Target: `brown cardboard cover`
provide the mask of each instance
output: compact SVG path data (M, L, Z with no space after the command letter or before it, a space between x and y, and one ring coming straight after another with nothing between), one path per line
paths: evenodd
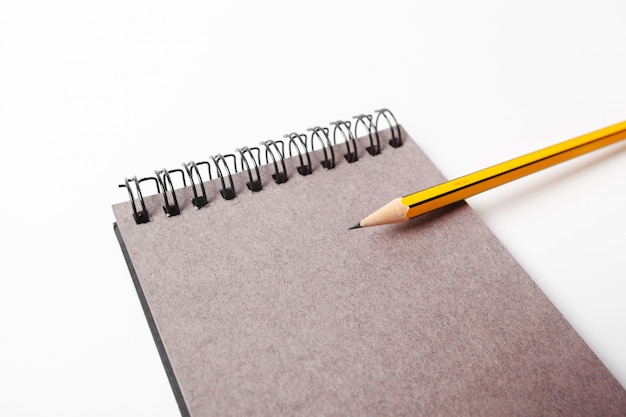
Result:
M294 168L298 158L288 160L289 182L278 185L271 180L272 165L263 167L264 190L254 194L245 187L246 173L234 175L239 197L227 202L218 195L219 181L207 183L210 205L198 211L191 204L191 190L177 191L182 214L166 219L159 194L145 199L152 219L148 224L135 225L129 202L113 206L119 232L128 253L144 306L158 338L183 413L195 416L240 415L355 416L481 415L498 416L609 416L626 414L626 394L621 386L467 204L460 203L401 225L348 231L348 227L390 199L445 180L404 130L405 145L395 150L384 143L382 153L374 158L364 151L368 139L359 139L359 161L349 164L344 160L345 146L334 147L338 167L327 171L319 166L319 151L314 157L314 173L301 177Z

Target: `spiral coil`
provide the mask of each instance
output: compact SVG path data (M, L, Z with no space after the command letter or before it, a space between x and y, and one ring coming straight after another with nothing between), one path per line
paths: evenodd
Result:
M260 142L261 147L243 147L236 149L234 154L219 154L210 156L208 161L195 162L191 161L182 164L183 169L163 169L154 171L154 177L136 178L138 177L125 178L124 183L118 186L127 189L133 212L133 218L137 224L149 223L150 219L141 188L142 183L154 181L157 192L163 197L163 209L167 217L178 216L181 211L175 187L172 180L172 174L178 174L182 180L182 186L186 188L188 179L193 193L192 204L197 210L211 204L207 195L200 167L206 166L209 181L213 180L212 165L221 184L219 192L223 199L230 200L237 196L231 170L238 172L237 158L242 172L247 171L248 180L245 185L251 192L260 192L263 188L259 166L264 165L272 165L274 173L270 175L278 185L287 182L289 178L285 161L286 157L285 148L289 151L290 158L296 154L299 164L296 170L302 177L311 174L313 170L310 153L315 151L315 145L321 146L323 158L319 163L325 169L333 169L336 165L334 148L338 137L342 138L346 148L345 158L348 163L354 163L359 160L356 141L361 124L366 131L370 146L365 148L372 157L381 153L381 147L379 131L383 130L379 124L384 120L391 132L390 146L396 148L402 146L401 130L393 114L387 109L375 110L376 116L362 114L354 117L354 122L338 120L330 123L333 129L317 126L306 130L310 135L293 132L284 136L285 140L267 140ZM263 148L265 152L265 164L262 164L261 157ZM229 167L227 159L232 161Z

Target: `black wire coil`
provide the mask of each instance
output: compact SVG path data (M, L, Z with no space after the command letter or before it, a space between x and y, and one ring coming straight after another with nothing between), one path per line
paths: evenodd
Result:
M248 176L247 188L253 192L260 192L263 188L260 172L262 150L265 149L265 164L270 164L275 168L271 178L278 184L286 183L289 178L285 162L286 157L285 148L289 150L289 157L293 157L295 151L299 162L297 172L304 177L314 172L310 153L315 151L315 143L322 148L323 158L319 163L324 169L332 169L337 165L333 146L337 144L337 137L342 138L346 147L345 160L352 164L359 160L356 141L361 124L366 130L370 145L366 149L370 155L377 156L381 151L379 123L384 119L391 132L390 146L396 148L402 146L403 141L400 128L393 114L387 109L375 110L376 116L362 114L354 117L355 122L337 120L330 123L333 129L331 143L330 128L317 126L307 129L310 135L293 132L284 136L287 146L283 140L267 140L260 143L262 147L244 147L236 149L236 154L213 155L206 161L182 163L183 169L162 169L154 172L155 176L137 179L137 177L125 178L124 183L118 186L127 189L133 212L133 218L137 224L149 223L150 219L141 188L142 183L154 181L156 188L156 192L161 194L163 199L163 209L167 217L178 216L181 211L175 187L172 180L172 173L180 174L183 188L187 186L186 178L189 180L193 194L192 203L197 210L209 205L210 200L207 195L200 167L206 166L209 181L213 179L212 165L221 184L220 194L226 201L237 197L231 171L238 172L237 159L239 159L241 171L246 171ZM227 159L232 161L229 167Z

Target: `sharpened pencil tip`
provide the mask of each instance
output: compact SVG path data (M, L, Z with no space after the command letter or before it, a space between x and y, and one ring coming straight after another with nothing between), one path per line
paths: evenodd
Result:
M361 228L361 227L360 223L358 223L354 225L347 230L350 230L360 228Z

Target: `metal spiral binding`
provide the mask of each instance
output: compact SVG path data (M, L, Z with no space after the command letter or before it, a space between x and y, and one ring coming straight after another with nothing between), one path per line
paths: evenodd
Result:
M295 168L300 175L305 176L314 173L311 153L315 152L316 143L324 158L318 162L320 166L327 170L334 169L337 163L334 148L338 143L338 136L342 137L346 147L344 157L348 163L358 162L357 143L359 124L366 129L370 144L365 148L372 157L381 153L381 142L379 134L383 118L391 132L390 146L394 148L402 146L402 136L400 128L393 114L387 108L374 111L376 115L361 114L353 117L354 122L338 120L329 124L333 127L331 143L330 128L317 126L307 129L308 134L292 132L284 135L285 140L268 140L261 142L262 147L243 147L236 149L234 154L218 155L209 156L209 160L197 162L191 161L182 164L183 169L163 169L154 171L154 177L146 177L138 180L137 177L125 178L124 183L118 186L127 189L133 212L133 218L137 224L149 223L150 217L144 200L141 184L150 181L154 181L157 193L163 197L163 209L167 218L181 214L181 208L172 179L172 173L180 174L184 188L188 185L185 177L188 177L193 195L191 202L197 210L208 206L210 201L201 172L205 165L209 181L213 180L212 164L221 185L220 196L228 201L237 197L232 174L238 172L238 158L241 171L246 171L248 178L246 185L251 192L259 192L264 188L260 170L262 149L265 148L265 163L274 167L274 173L270 175L277 184L287 183L289 175L285 161L286 157L285 148L288 148L290 158L297 154L299 165Z
M257 192L262 190L262 183L259 170L260 160L260 149L256 147L251 148L245 147L240 148L235 150L240 154L241 160L241 165L242 171L244 168L244 163L248 174L249 180L246 184L250 191ZM245 154L249 154L252 162L254 164L254 168L256 175L256 179L253 177L249 162L246 158ZM252 152L253 150L257 151L257 158L255 159Z
M267 140L260 143L266 147L266 163L269 163L269 156L273 157L272 158L272 162L275 168L275 172L272 177L278 185L279 184L284 183L288 181L288 175L286 169L284 154L284 143L280 141ZM282 167L282 171L279 169L276 156L280 159L280 162ZM277 144L280 144L282 149L278 148Z
M367 130L370 143L370 147L365 147L369 154L373 156L380 154L381 149L379 136L375 134L376 140L376 144L374 144L374 137L373 132L376 128L372 120L373 119L372 115L363 114L353 117L356 121L354 127L354 136L359 138L358 131L359 121Z
M376 111L378 113L375 120L375 135L378 143L380 142L379 133L379 120L381 115L384 117L391 130L392 135L392 139L389 140L389 145L395 148L402 146L402 141L401 132L397 121L392 113L388 109L384 108ZM393 119L393 125L389 118Z
M307 136L304 134L299 134L293 131L292 133L284 135L285 138L289 138L289 156L292 157L292 145L297 149L300 164L297 169L301 176L305 176L310 174L313 172L310 155L307 149ZM305 165L302 155L303 151L307 160Z
M345 159L350 163L358 161L356 142L355 138L350 129L352 124L348 121L338 121L329 123L334 126L333 133L333 144L337 145L336 140L338 130L342 135L347 148L347 154L344 155ZM352 152L351 149L350 144L352 144L354 149Z
M313 139L317 138L322 145L324 156L324 160L319 163L326 169L331 169L335 167L335 158L333 148L330 142L329 135L329 128L316 126L316 127L307 129L307 131L311 131L311 151L314 152L314 143ZM328 159L328 155L327 148L330 152L331 159Z
M235 155L231 154L224 155L218 154L210 157L216 168L218 177L220 179L222 186L220 193L225 200L230 200L236 198L236 193L231 173L227 163L226 162L225 157L232 157L236 161ZM223 172L219 165L219 162L222 162L222 164L225 169L230 185L226 186Z
M147 180L155 180L157 187L157 191L159 191L159 186L158 182L155 178L151 177L143 178L138 181L136 176L129 179L125 177L125 183L118 186L121 187L125 187L129 194L131 204L133 211L133 218L137 224L141 224L149 222L149 215L145 205L144 199L140 187L140 183ZM138 211L135 202L135 197L130 184L131 180L135 185L136 191L141 204L142 209Z
M193 160L187 163L183 163L183 167L184 167L187 173L191 183L192 189L194 196L192 200L192 204L198 209L208 205L208 200L205 189L204 184L197 165ZM194 171L198 179L199 186L202 194L198 195L197 189L193 177ZM209 167L209 177L211 180L210 165Z
M186 183L183 171L179 169L169 171L165 168L154 173L160 186L164 202L163 209L167 217L175 216L180 214L180 209L174 187L171 178L170 173L179 172L182 178L183 186L186 186ZM174 204L169 204L168 191L170 191ZM168 190L168 183L171 188L171 190Z

